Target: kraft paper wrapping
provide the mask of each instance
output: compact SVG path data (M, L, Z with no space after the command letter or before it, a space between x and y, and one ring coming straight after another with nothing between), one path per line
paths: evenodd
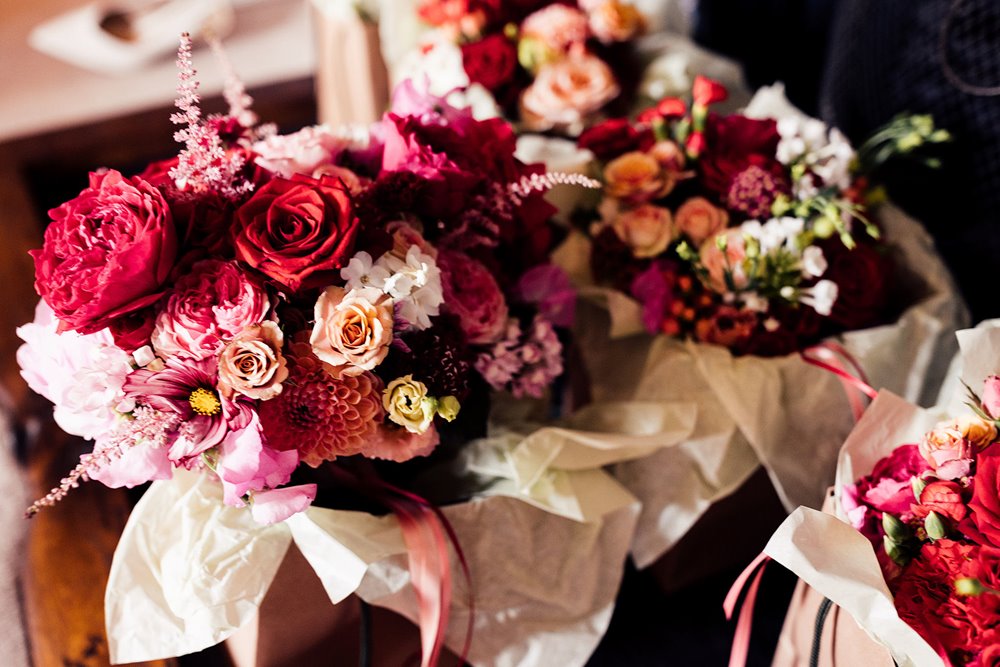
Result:
M441 508L454 528L472 572L476 628L469 659L476 666L584 665L608 627L639 509L636 498L599 467L607 462L645 455L656 448L688 437L695 419L694 405L652 405L635 421L612 407L585 409L562 424L525 435L502 429L468 448L466 467L488 480L482 492L469 501ZM257 526L247 510L223 506L220 485L200 473L177 471L173 480L154 483L133 511L114 557L106 598L107 631L113 663L158 659L194 652L222 641L253 620L292 540L315 571L333 605L354 593L372 604L388 608L416 622L417 605L409 580L405 545L395 517L313 507L277 526ZM454 591L446 645L457 654L461 649L468 617L466 587L453 552ZM602 429L624 430L623 435L595 438Z

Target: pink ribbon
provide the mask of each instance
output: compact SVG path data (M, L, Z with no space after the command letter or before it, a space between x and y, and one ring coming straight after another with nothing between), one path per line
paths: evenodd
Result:
M859 421L866 407L863 396L874 399L878 392L870 386L866 374L858 361L842 346L833 342L824 342L801 351L800 355L805 362L830 372L837 376L843 387L852 411L855 421Z
M747 587L747 591L744 598L735 630L729 663L729 667L744 667L747 659L752 628L753 611L761 580L767 563L772 559L762 552L754 560L740 575L733 584L726 597L723 606L727 620L731 620L741 593ZM753 578L748 589L747 582L752 576Z
M407 549L408 565L418 605L418 623L421 639L421 667L435 667L440 660L448 624L452 595L452 578L448 547L449 540L454 549L467 585L467 602L469 613L465 639L460 657L460 664L464 664L471 644L474 625L474 596L470 568L453 527L441 510L420 496L394 486L380 479L371 468L361 468L358 476L337 466L330 466L326 469L338 480L384 503L398 518Z

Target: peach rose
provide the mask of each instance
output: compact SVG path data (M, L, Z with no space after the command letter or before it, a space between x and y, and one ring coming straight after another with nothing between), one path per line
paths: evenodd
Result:
M599 4L590 12L589 19L590 28L597 39L606 44L626 41L640 34L645 28L645 18L641 12L631 4L615 0L606 0Z
M310 339L313 351L319 359L337 368L340 373L348 375L357 375L378 365L388 353L393 335L393 304L389 297L374 289L363 289L346 292L342 287L327 287L315 304L315 322Z
M939 471L946 463L972 460L975 450L980 450L996 441L999 434L995 425L976 416L969 415L938 423L931 431L924 435L919 445L920 455ZM960 472L965 469L964 465L957 468Z
M639 258L655 257L667 249L674 236L674 227L670 211L665 208L647 204L621 213L612 221L612 226L619 238L632 249L633 254Z
M745 253L745 244L742 232L739 228L733 228L709 238L700 248L700 263L707 273L706 282L708 287L719 294L725 294L735 289L739 290L745 288L749 281L744 267ZM720 238L724 244L724 250L719 247ZM732 288L726 279L727 273L731 282Z
M664 196L672 190L675 184L675 180L670 173L664 171L657 160L648 154L636 151L624 154L608 163L604 170L605 190L610 196L620 198L633 203L647 202L653 199Z
M675 222L678 232L687 235L696 246L700 247L705 240L715 235L727 227L729 218L728 213L724 210L713 205L706 199L702 197L694 197L684 202L677 210L675 214Z
M261 324L249 327L235 336L225 347L220 355L218 364L219 388L226 397L231 398L236 392L254 399L267 400L276 396L282 391L282 384L288 375L286 361L281 353L283 342L283 335L276 322L266 321Z
M522 118L525 126L528 130L541 131L557 128L574 134L581 131L587 119L619 94L619 87L610 68L600 58L582 52L571 54L566 58L541 66L533 83L522 94L520 102Z

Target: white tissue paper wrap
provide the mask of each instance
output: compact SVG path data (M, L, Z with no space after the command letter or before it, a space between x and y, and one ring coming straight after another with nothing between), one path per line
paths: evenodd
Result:
M838 464L835 507L836 516L802 506L791 514L773 535L764 552L797 575L810 586L849 613L866 633L887 648L900 667L919 667L942 664L936 653L909 625L899 618L870 542L844 519L838 491L871 471L878 461L891 453L897 446L917 440L939 420L936 415L915 406L889 392L883 391L867 410L842 447Z
M765 466L779 496L789 511L800 505L819 508L833 476L837 453L855 422L844 389L835 375L805 362L798 354L772 358L734 357L723 347L648 335L641 322L641 306L625 294L596 286L589 270L589 239L574 231L553 257L580 289L576 331L595 401L639 401L696 402L698 419L691 439L659 450L643 460L616 464L612 474L643 502L632 553L638 567L647 567L676 544L711 504L735 491L759 465ZM925 405L935 402L948 366L957 349L953 332L967 324L967 313L952 279L936 251L931 237L916 221L889 204L874 211L895 258L895 280L910 305L893 324L847 332L835 338L864 369L872 386L893 391L910 401ZM785 101L779 86L759 92L749 106L756 115L799 113Z
M453 526L472 573L476 621L469 659L474 666L584 665L608 627L639 510L638 501L599 466L637 456L688 437L695 420L694 404L651 405L636 421L611 407L584 409L561 426L537 430L526 437L504 429L467 447L465 466L490 481L483 492L468 501L440 508ZM333 604L354 593L371 604L389 608L416 622L417 612L402 535L395 517L313 507L273 527L255 525L248 511L223 505L219 485L204 474L178 471L172 481L156 481L134 509L115 554L106 595L107 626L112 663L157 659L194 652L222 641L253 618L292 540L315 570ZM459 653L467 627L466 584L452 552L453 596L446 645ZM609 438L596 435L609 428L618 434Z
M802 578L807 584L852 615L862 629L888 649L900 667L941 666L941 660L930 646L898 616L869 541L849 524L843 513L839 495L843 487L870 473L878 461L887 456L899 445L915 442L939 421L969 412L955 396L943 407L921 409L888 392L880 393L843 445L839 456L833 506L836 516L800 507L780 526L765 548L767 554ZM1000 320L993 320L956 333L961 349L961 380L978 392L986 377L1000 371Z

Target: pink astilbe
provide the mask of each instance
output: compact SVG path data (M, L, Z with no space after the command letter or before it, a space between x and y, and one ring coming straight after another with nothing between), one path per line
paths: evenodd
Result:
M223 96L229 107L228 116L238 122L245 128L250 128L255 126L258 120L257 116L251 109L253 98L246 92L244 84L238 76L221 43L217 38L212 37L207 40L225 75L223 92Z
M52 506L66 496L71 489L78 487L80 483L88 480L102 468L121 458L128 449L140 444L146 444L156 447L165 447L172 432L179 426L181 419L179 415L158 411L148 407L140 406L133 411L131 419L123 419L109 438L98 442L91 453L82 455L79 464L44 497L34 502L25 512L26 519L34 516L41 508Z
M236 199L253 189L253 185L241 175L246 160L240 151L227 151L219 133L219 123L202 119L198 89L199 85L191 57L192 40L188 34L183 33L178 51L178 97L175 104L180 111L171 115L171 123L187 126L173 134L175 140L186 145L179 154L178 165L168 172L180 191L195 194L214 193L229 199ZM237 100L236 105L238 109L243 100Z

